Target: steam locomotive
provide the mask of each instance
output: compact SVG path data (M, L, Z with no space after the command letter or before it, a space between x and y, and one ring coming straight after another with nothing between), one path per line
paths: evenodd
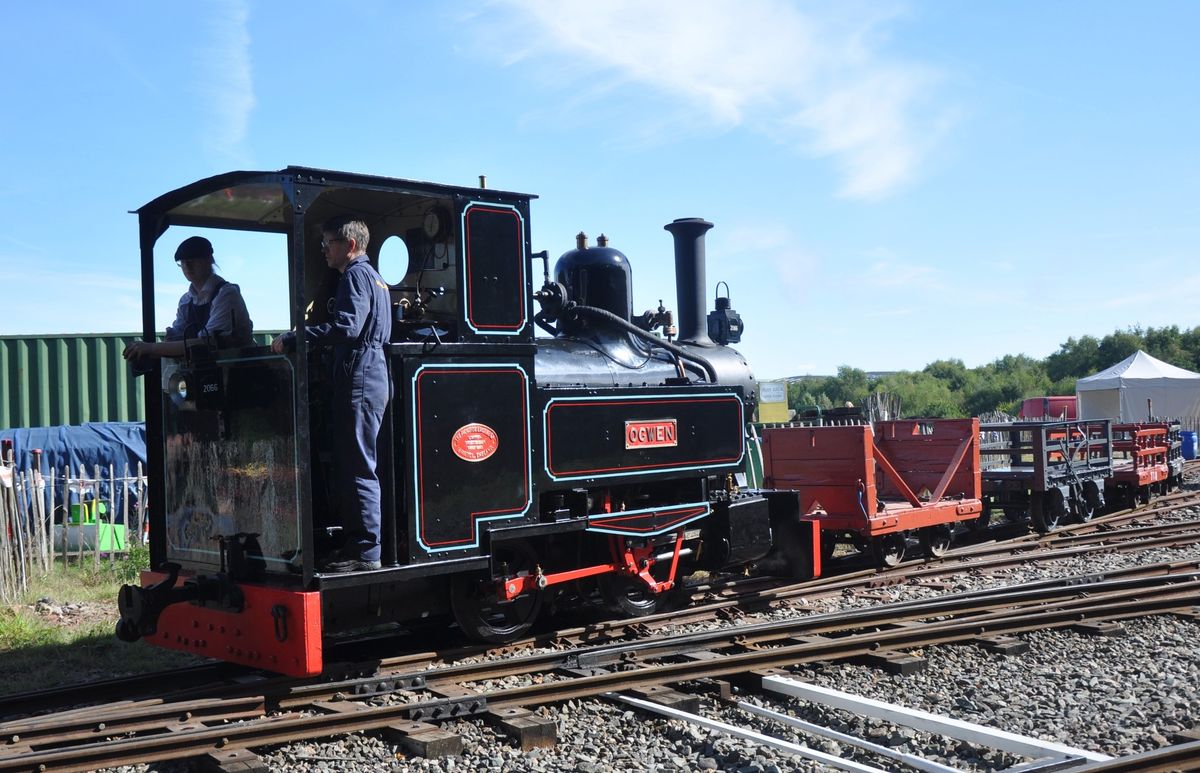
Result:
M549 272L549 255L531 253L530 195L297 167L271 172L234 172L194 182L139 208L144 336L154 340L155 250L167 229L178 226L269 232L281 236L275 263L287 282L292 325L322 322L338 279L321 259L319 224L337 214L354 213L370 226L369 258L378 266L381 247L396 239L409 255L403 276L389 277L394 333L387 349L393 393L380 441L383 520L381 570L336 575L319 573L313 556L336 540L337 500L332 497L328 365L300 336L293 354L277 355L265 347L229 349L214 341L192 341L174 373L150 372L145 379L152 569L121 591L117 636L300 676L322 671L322 642L330 636L384 623L451 617L468 637L489 642L509 641L530 629L546 602L565 592L597 594L624 615L642 615L659 609L687 572L756 567L803 578L819 571L819 525L802 517L795 492L754 490L746 487L747 425L756 404L756 383L746 360L735 350L743 325L725 297L705 315L705 220L683 218L665 226L674 239L679 321L665 308L634 315L630 261L602 238L593 246L582 235ZM533 276L540 261L544 280L536 291Z

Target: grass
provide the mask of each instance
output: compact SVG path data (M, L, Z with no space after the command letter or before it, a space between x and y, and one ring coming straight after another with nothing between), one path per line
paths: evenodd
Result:
M98 568L89 562L67 567L58 564L49 573L32 578L29 590L18 604L0 608L0 696L130 674L178 667L199 662L196 657L139 643L131 644L118 641L113 633L118 615L116 600L120 585L135 581L148 562L147 550L135 548L127 557L114 562L102 561ZM80 614L59 617L37 613L35 607L43 598L56 607L80 605Z

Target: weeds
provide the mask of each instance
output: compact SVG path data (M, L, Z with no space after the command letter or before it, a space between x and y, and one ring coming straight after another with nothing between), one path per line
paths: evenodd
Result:
M57 566L49 573L32 578L29 590L19 603L0 609L0 694L18 693L60 685L107 678L117 675L160 670L197 663L198 658L138 643L130 644L119 642L113 634L117 615L116 597L121 584L136 582L142 569L148 568L149 558L147 548L135 547L124 558L95 565L89 562L67 567Z

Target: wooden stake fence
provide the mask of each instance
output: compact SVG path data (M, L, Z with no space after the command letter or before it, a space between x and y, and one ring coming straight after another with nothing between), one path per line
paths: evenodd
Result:
M0 601L15 602L28 589L31 576L49 571L60 557L64 567L89 561L94 569L100 568L102 559L111 562L124 555L130 546L143 544L146 521L145 505L147 488L141 462L132 476L127 464L119 478L111 464L106 471L95 465L90 478L85 468L42 471L40 455L34 457L34 468L17 469L10 451L8 458L0 460ZM107 496L101 496L103 482L107 487Z

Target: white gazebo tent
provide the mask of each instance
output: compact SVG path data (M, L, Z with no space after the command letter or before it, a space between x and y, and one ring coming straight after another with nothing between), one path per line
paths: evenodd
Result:
M1105 371L1077 380L1076 389L1079 405L1079 417L1083 419L1097 419L1108 418L1124 422L1143 421L1149 417L1147 400L1152 401L1153 416L1164 418L1191 419L1187 424L1192 424L1200 414L1200 374L1162 362L1141 350Z

